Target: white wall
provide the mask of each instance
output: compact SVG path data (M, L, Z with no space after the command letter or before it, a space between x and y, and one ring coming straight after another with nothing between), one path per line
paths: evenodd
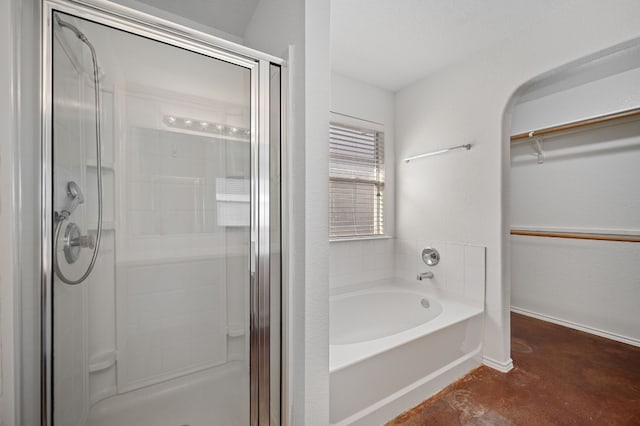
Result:
M351 120L353 117L383 125L385 136L385 162L384 223L385 235L391 237L395 236L395 147L394 138L395 132L394 119L395 101L392 93L334 72L331 75L331 111L348 117L332 114L332 121ZM379 239L360 241L339 241L330 243L330 286L333 288L390 277L394 275L394 239Z
M0 425L13 425L15 417L14 396L15 376L14 357L14 272L13 265L15 252L15 248L12 228L14 219L13 213L13 175L14 171L13 160L14 115L13 110L14 105L12 73L14 64L13 47L13 2L5 1L0 6L0 26L2 33L0 37L0 55L8 60L3 61L0 67L0 132L0 168Z
M20 379L14 388L16 403L16 424L27 426L39 424L40 412L40 331L40 258L40 194L38 188L40 176L40 99L39 95L40 67L40 52L37 48L40 37L40 25L39 0L13 0L16 48L14 57L16 70L13 82L16 88L16 103L14 113L17 118L14 138L19 150L19 169L17 176L20 186L20 195L14 208L21 213L14 220L14 225L19 231L16 235L16 244L18 251L15 256L19 271L14 271L14 291L17 292L14 308L20 312L16 316L20 326L15 328L17 345L14 372L20 375Z
M513 109L511 134L517 134L537 129L589 118L638 107L640 103L640 63L638 63L636 68L551 94L519 103Z
M530 143L521 143L511 146L511 223L514 228L586 232L629 233L640 235L640 172L637 166L640 162L640 120L602 127L592 128L568 135L556 135L543 142L545 162L539 165ZM513 236L511 245L512 263L512 305L515 310L640 346L640 321L637 302L640 298L640 248L638 244L622 242L584 241ZM640 106L640 67L516 105L513 113L514 133L609 113Z
M330 71L329 44L329 2L325 0L261 0L245 34L245 41L248 46L288 59L289 89L286 166L288 170L286 222L288 228L285 246L289 263L285 273L289 287L285 298L288 302L288 331L289 353L285 354L284 363L289 368L285 378L289 388L284 396L291 425L325 425L329 422L328 317L329 275L328 254L329 246L327 236L328 153L326 138L328 124Z
M398 158L434 149L471 142L475 145L470 152L460 151L397 166L397 234L400 238L413 236L430 240L462 241L487 246L487 276L484 349L485 363L506 371L511 367L509 314L510 294L509 227L509 166L510 104L513 93L528 80L578 59L640 36L636 18L640 13L640 3L630 0L604 4L594 0L588 0L548 17L543 27L523 28L522 32L404 89L397 94L396 126L396 154Z

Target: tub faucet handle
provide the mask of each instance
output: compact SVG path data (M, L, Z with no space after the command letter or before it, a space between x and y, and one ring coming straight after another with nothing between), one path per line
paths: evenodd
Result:
M432 279L434 276L433 272L429 271L425 272L424 272L417 275L417 280L421 281L427 279Z

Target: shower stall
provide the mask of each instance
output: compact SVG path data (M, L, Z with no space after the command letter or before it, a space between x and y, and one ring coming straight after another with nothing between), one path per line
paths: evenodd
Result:
M106 2L54 1L43 2L42 278L42 424L103 426L258 425L280 424L281 366L281 184L282 60Z

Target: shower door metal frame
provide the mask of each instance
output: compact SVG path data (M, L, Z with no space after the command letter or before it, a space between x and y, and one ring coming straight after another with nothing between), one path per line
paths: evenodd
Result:
M269 151L270 143L277 143L283 155L285 132L281 133L281 140L271 142L269 132L270 64L276 64L286 71L285 62L281 59L133 9L102 0L44 0L42 4L41 83L42 132L41 137L41 310L41 426L53 426L53 309L53 268L52 264L53 228L52 97L52 80L53 12L58 11L180 48L215 59L222 60L249 69L251 74L251 171L250 290L250 412L251 425L270 425L270 317L269 313L270 275L270 241L269 216L270 166ZM280 112L284 121L286 85L282 83ZM281 380L281 395L285 395L286 382ZM286 200L286 182L282 181L281 189ZM287 214L281 205L281 215ZM288 405L281 400L280 407ZM281 374L286 375L286 365Z

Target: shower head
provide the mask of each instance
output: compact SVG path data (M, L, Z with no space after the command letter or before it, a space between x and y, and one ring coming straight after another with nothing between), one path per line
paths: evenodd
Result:
M68 198L66 203L60 214L68 218L79 205L84 203L84 196L79 186L74 181L70 181L67 185L67 192Z
M58 12L53 14L55 22L61 30L65 28L69 29L73 34L91 50L93 58L95 61L94 80L100 81L104 79L106 75L104 71L97 62L97 58L93 44L89 40L87 36L74 25L60 18ZM72 55L71 60L76 68L80 72L85 72L91 75L91 70L86 69L79 59ZM68 41L62 40L64 44Z
M88 43L88 41L86 37L78 28L71 24L64 21L56 14L54 14L55 20L57 24L61 27L63 27L67 28L73 32L80 40L86 43Z

